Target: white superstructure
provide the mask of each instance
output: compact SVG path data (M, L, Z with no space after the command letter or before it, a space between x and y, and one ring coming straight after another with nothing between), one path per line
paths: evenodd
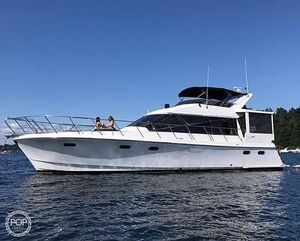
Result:
M179 93L181 101L175 106L154 111L125 127L112 130L93 131L94 119L81 117L63 117L69 121L63 123L53 119L58 117L45 116L41 117L27 117L7 118L6 122L15 136L15 140L37 171L78 171L82 172L141 171L203 170L220 169L281 169L283 165L274 143L273 113L269 112L255 111L244 107L253 94L249 93L241 93L221 88L193 87L186 89Z

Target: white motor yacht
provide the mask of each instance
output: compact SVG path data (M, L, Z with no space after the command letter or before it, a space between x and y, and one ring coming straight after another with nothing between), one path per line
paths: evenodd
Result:
M116 128L94 131L95 118L62 116L64 117L46 116L38 117L26 116L6 119L6 123L11 130L15 141L28 158L37 171L93 172L166 171L238 169L244 170L257 169L283 169L283 164L274 143L273 113L249 109L245 107L253 93L243 93L239 91L212 87L191 87L179 92L180 102L171 108L168 104L164 108L149 113L137 120L126 125L121 121L115 121ZM57 121L62 118L66 121Z

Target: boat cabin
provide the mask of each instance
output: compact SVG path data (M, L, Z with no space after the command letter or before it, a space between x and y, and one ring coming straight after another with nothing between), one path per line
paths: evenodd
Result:
M171 132L195 134L224 135L237 135L243 139L249 139L255 141L261 139L270 141L274 140L273 119L273 113L269 112L257 111L245 108L245 104L251 97L252 93L242 93L237 91L213 87L192 87L182 90L178 95L180 99L179 103L172 107L154 111L146 115L129 125L131 126L144 127L150 131L163 132Z

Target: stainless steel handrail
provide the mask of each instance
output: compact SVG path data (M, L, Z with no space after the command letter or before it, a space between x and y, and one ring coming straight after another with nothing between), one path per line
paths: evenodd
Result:
M47 115L43 116L32 116L10 117L6 118L5 122L6 124L15 136L32 133L44 133L73 132L75 131L79 133L86 131L93 131L95 127L95 118L75 116L62 116ZM227 140L226 135L235 135L239 136L237 129L228 127L203 126L202 123L194 123L190 124L185 122L181 124L153 123L146 122L144 123L139 123L135 125L130 125L128 126L136 127L143 139L144 135L140 128L143 127L150 128L150 131L155 131L156 135L161 139L161 134L167 130L172 132L175 138L179 139L175 133L180 133L177 128L184 128L188 131L183 131L190 136L191 140L196 140L194 134L206 134L211 141L215 141L213 137L217 131ZM116 129L111 129L112 133L118 131L123 136L125 135L117 123L125 123L127 127L131 121L123 120L115 120ZM204 130L204 133L191 131L191 128L198 128ZM98 131L102 136L104 131L111 131L104 129ZM62 123L56 119L63 119ZM108 121L105 118L104 121Z
M79 133L83 131L93 131L95 128L95 118L88 117L74 116L63 116L46 115L42 116L27 116L13 117L9 117L5 119L5 123L11 131L15 136L26 134L39 133L50 133L67 132L71 132L75 131ZM120 126L116 122L122 123L126 123L126 126L133 121L121 120L115 120L116 130L114 127L111 131L118 131L124 136L124 134L121 130ZM103 135L101 128L98 132ZM103 129L103 131L110 131L109 129ZM56 121L58 119L63 119L60 121ZM108 121L105 118L104 121ZM56 120L52 120L55 118Z

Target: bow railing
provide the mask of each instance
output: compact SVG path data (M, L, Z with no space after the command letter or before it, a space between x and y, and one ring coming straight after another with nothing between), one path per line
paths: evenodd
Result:
M114 120L114 128L105 128L95 129L96 122L96 118L89 117L69 116L61 116L46 115L42 116L33 116L11 117L6 118L5 122L12 133L12 137L28 134L56 133L61 132L76 132L80 133L86 131L98 131L102 136L104 131L110 131L113 133L117 131L123 136L125 134L122 130L122 128L129 125L130 126L137 129L138 132L143 138L145 134L141 129L141 127L146 127L150 132L154 132L161 139L161 132L171 132L177 140L178 138L177 133L184 133L188 134L191 140L195 140L195 134L206 134L212 142L214 140L214 135L220 135L224 137L226 141L228 141L226 136L231 135L237 136L241 139L238 133L238 129L234 128L214 126L206 126L201 123L195 123L191 124L185 123L175 124L140 122L139 125L134 125L132 121L122 120ZM109 121L105 119L102 119L102 121Z
M17 136L25 134L52 133L65 132L73 132L94 131L96 123L96 119L91 117L67 116L61 116L45 115L43 116L32 116L10 117L6 118L5 121L6 124L11 131L14 136ZM120 120L115 120L114 128L104 128L98 131L120 131L121 133L121 128L128 125L132 121ZM106 119L102 119L102 121L109 121Z

